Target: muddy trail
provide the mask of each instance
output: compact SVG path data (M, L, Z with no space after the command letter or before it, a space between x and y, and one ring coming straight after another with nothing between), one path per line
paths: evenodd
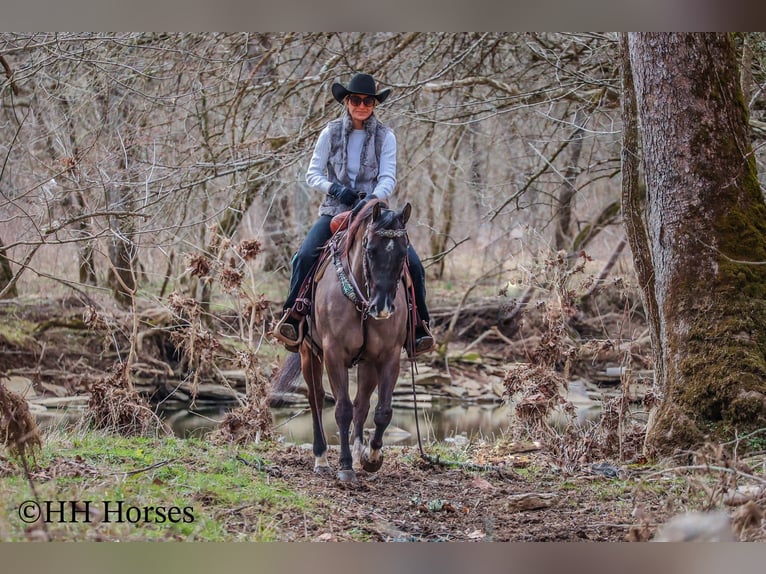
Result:
M543 457L511 445L476 446L470 456L491 470L474 470L429 462L421 458L416 446L389 448L384 466L377 474L360 473L358 486L349 486L312 472L310 452L293 446L275 451L270 461L270 472L277 472L294 488L319 501L325 524L306 533L303 515L283 516L282 531L286 539L337 541L352 540L360 536L373 541L538 541L609 541L648 540L668 515L667 494L641 488L639 481L608 478L590 470L564 476L560 470L546 464ZM525 471L532 464L534 472Z

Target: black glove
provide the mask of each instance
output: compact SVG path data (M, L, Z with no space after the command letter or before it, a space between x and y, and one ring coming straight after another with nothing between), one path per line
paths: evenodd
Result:
M353 205L358 197L358 193L355 191L338 183L333 183L330 188L329 195L337 199L344 205L349 206Z
M358 201L354 207L352 211L352 217L355 217L369 201L370 201L375 197L371 194L367 194Z

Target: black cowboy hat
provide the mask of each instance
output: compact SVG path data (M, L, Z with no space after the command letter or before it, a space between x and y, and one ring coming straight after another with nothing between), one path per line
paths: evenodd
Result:
M361 94L375 97L380 104L389 96L391 89L383 89L380 93L376 93L376 86L375 81L371 75L361 73L357 73L351 79L347 87L337 82L333 83L331 89L333 95L338 102L342 103L347 95L352 94Z

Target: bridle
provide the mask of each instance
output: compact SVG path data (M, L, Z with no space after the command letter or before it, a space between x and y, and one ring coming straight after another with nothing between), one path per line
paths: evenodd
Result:
M369 267L369 256L367 246L372 235L384 238L393 239L397 239L403 237L407 240L404 249L404 255L401 268L399 272L400 277L404 267L404 261L406 258L406 251L409 241L406 229L404 228L394 230L388 229L381 229L372 231L372 225L369 225L362 244L364 254L362 259L363 273L367 295L367 308L369 308L369 299L371 296L371 287L372 279ZM401 281L395 283L396 287L393 295L394 299Z
M369 254L367 247L372 237L376 236L389 239L406 238L405 253L403 258L402 269L406 258L406 249L409 244L409 240L406 228L396 229L373 229L374 225L371 221L367 227L362 243L362 262L364 285L364 292L359 286L353 274L351 264L348 258L345 265L341 257L341 251L338 238L340 234L336 234L331 241L332 260L344 295L351 300L362 315L362 321L366 320L370 306L372 278L370 271ZM350 241L350 237L345 233L345 241ZM401 281L396 281L397 291Z

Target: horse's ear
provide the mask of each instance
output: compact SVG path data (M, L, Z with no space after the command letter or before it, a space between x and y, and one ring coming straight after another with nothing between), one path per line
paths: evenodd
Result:
M376 202L373 207L372 212L372 221L377 221L380 215L381 211L381 206L380 202Z
M410 203L408 202L407 202L401 212L402 224L406 224L411 214L412 207Z

